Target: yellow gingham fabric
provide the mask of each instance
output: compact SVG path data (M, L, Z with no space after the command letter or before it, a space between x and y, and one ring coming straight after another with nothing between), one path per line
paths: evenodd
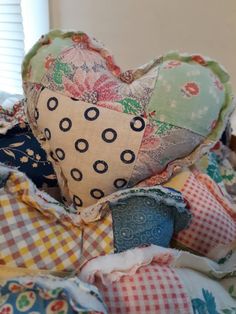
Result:
M92 258L102 255L110 254L114 252L113 239L112 214L111 216L111 212L98 222L90 223L84 226L83 231L83 250L81 260L82 264Z
M39 192L27 178L26 176L17 171L10 171L9 176L4 186L0 190L0 264L15 267L24 267L32 269L42 269L56 271L72 271L78 268L80 263L82 236L81 228L58 221L57 217L53 213L57 206L42 197L50 198L45 194ZM64 210L58 206L59 210Z

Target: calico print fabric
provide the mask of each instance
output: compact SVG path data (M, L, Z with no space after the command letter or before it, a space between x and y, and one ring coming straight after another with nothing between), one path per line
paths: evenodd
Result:
M51 276L40 276L36 277L17 277L19 278L9 280L1 284L0 291L0 314L18 314L22 313L35 314L64 314L87 313L92 313L94 311L102 313L107 313L106 307L99 292L96 287L82 282L77 278L66 279L66 280Z
M107 50L95 40L83 33L52 31L38 41L24 60L23 69L24 90L27 96L27 115L34 133L41 142L54 166L63 192L68 204L72 203L77 211L116 190L132 186L151 177L156 184L165 181L182 166L191 164L212 146L220 136L225 126L224 122L233 110L232 98L228 75L221 66L214 61L195 55L180 55L176 53L170 53L154 60L136 70L122 73ZM104 123L104 129L92 126L99 122L99 113ZM83 175L82 164L91 178L87 180ZM53 102L47 106L48 99L42 98L47 94ZM121 150L118 151L118 141L122 138ZM76 122L84 121L82 130ZM96 144L93 148L87 137ZM50 114L50 119L39 119ZM109 159L109 165L104 156L105 152ZM92 168L100 172L94 174ZM74 167L69 166L67 158ZM92 175L95 182L92 186ZM63 143L60 138L67 139ZM118 167L109 166L114 164ZM87 158L85 163L83 158Z
M230 154L232 153L228 147L224 145L220 142L218 142L209 154L203 157L197 162L196 167L200 169L200 170L208 175L217 183L224 195L231 203L236 204L236 173L230 161Z

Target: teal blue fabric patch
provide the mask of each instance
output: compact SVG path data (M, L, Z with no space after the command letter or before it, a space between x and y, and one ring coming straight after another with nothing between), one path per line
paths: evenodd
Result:
M217 309L216 300L215 296L212 293L205 289L202 289L202 294L203 298L195 298L191 300L193 311L194 314L208 314L206 313L213 314L218 314L223 313L228 314L232 314L236 313L236 305L235 307L220 309L222 310Z
M133 248L153 244L165 247L169 246L173 234L187 227L191 217L190 213L183 207L178 212L178 203L169 202L169 204L164 199L170 197L171 194L176 195L176 192L172 192L170 191L165 195L154 193L150 193L150 195L145 195L131 194L125 197L110 203L110 207L112 214L113 222L114 242L115 252L121 252ZM179 195L180 200L183 204L183 199Z

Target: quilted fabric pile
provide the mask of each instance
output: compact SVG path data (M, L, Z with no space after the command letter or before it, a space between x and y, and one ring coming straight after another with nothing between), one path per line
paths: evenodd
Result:
M23 85L25 93L24 109L21 102L21 118L7 127L7 133L0 137L0 290L0 313L48 313L52 314L81 313L129 313L198 314L236 313L236 173L229 158L230 150L222 141L229 136L229 120L235 106L227 72L214 60L195 54L190 55L171 52L148 63L140 68L122 73L105 47L96 40L81 32L64 32L57 30L42 36L25 58L22 70ZM61 195L55 199L50 187L56 188L58 183ZM1 119L6 121L11 112L3 112Z

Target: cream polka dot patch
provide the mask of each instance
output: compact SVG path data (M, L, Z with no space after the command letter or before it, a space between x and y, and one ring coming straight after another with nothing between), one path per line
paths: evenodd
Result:
M45 88L40 94L37 107L35 110L35 117L39 131L43 134L48 144L49 153L53 160L54 166L60 180L64 180L61 185L67 185L69 192L69 202L73 202L74 206L77 210L95 203L98 199L115 191L115 190L127 187L134 167L146 125L146 120L140 116L136 116L119 112L80 101L72 99L61 94L53 92Z

